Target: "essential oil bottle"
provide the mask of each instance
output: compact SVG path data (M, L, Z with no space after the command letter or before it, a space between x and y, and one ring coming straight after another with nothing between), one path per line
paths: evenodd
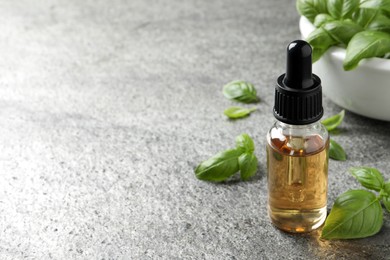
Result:
M267 134L268 201L268 212L273 224L282 230L290 232L309 232L321 226L324 222L326 217L328 168L328 159L329 137L327 130L319 121L323 115L321 82L319 77L312 73L312 47L306 42L299 39L290 43L287 48L287 72L278 77L275 89L275 103L273 111L276 121Z

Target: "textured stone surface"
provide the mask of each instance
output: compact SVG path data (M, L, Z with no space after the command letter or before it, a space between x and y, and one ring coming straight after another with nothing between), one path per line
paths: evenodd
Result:
M24 1L3 0L0 4L1 52L0 77L0 259L302 259L390 259L390 216L386 213L384 226L379 234L367 239L339 242L320 241L317 234L293 235L280 232L272 226L266 214L265 135L274 120L271 114L275 78L284 71L285 47L290 41L299 37L298 18L293 1L275 0L260 1L254 0L243 1L227 0L205 1L190 0L132 1L82 1L70 0ZM348 162L331 161L329 176L329 207L339 193L359 185L346 171L351 166L367 165L377 167L390 179L390 124L347 113L340 134L334 137L348 152ZM193 169L201 161L219 151L234 146L234 136L246 131L255 139L260 162L258 175L251 181L216 184L201 182L194 178ZM221 96L221 86L232 79L244 79L255 83L262 101L250 118L233 122L223 116L222 111L232 103ZM337 113L341 109L325 98L326 115Z

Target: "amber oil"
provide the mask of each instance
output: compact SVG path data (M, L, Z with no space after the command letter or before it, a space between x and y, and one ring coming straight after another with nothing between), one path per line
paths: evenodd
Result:
M321 125L311 126L312 130L318 129L316 131L304 130L310 135L304 136L287 136L283 134L283 128L287 128L288 125L277 122L281 127L275 127L269 131L267 149L268 185L269 192L268 200L268 209L269 215L274 225L285 231L292 232L308 232L317 228L322 225L326 217L327 194L328 152L329 143L327 133L322 129ZM290 126L289 131L297 131L294 126ZM300 128L303 129L308 127L306 126Z

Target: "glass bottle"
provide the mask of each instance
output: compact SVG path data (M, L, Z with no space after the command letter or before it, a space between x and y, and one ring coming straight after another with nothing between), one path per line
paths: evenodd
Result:
M293 232L309 232L319 227L324 223L326 216L327 194L329 136L327 130L319 121L323 115L321 81L317 76L311 73L311 48L308 43L299 40L291 43L287 49L287 72L279 77L275 91L275 98L274 115L277 120L267 134L268 204L268 212L273 224L284 231Z

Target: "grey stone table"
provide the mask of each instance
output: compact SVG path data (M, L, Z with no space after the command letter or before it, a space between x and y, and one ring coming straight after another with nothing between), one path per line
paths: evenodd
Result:
M134 1L19 0L2 0L0 4L0 146L0 259L326 259L390 259L390 214L386 214L383 229L376 236L361 240L328 242L319 240L317 232L305 235L293 235L281 232L272 226L266 213L265 133L274 120L271 113L275 78L284 71L285 47L292 40L299 38L298 19L294 1L275 0L261 1L252 0L244 1L224 0L206 1L188 0ZM348 151L348 160L344 162L331 161L329 176L329 208L338 194L360 185L346 172L349 167L364 165L377 167L390 179L390 124L365 118L347 112L340 134L334 137ZM199 162L219 151L234 146L234 137L245 131L255 139L259 166L258 174L252 181L215 184L199 181L194 177L193 170ZM233 122L223 116L222 111L233 103L220 95L223 84L234 79L244 79L254 83L261 98L256 111L249 118ZM325 116L339 112L341 108L324 98Z

